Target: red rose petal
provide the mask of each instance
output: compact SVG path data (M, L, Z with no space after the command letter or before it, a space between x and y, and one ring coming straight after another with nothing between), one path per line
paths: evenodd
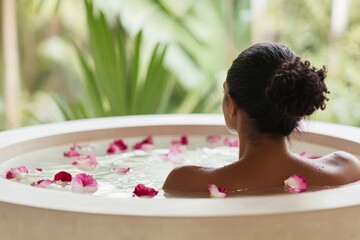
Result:
M57 173L54 176L54 181L67 182L71 182L72 178L72 175L69 173L65 171L61 171Z
M133 146L133 149L137 150L141 150L143 149L143 145L152 145L154 144L152 136L149 136L147 137L143 140L137 143Z
M175 140L171 140L171 145L188 145L188 137L186 135L182 135L180 138L180 140L176 140L175 138Z
M120 151L124 151L127 150L128 146L126 145L122 139L117 139L119 140L116 140L112 143L115 145L119 148Z
M21 181L21 179L25 177L29 172L29 170L24 166L18 166L20 167L12 168L7 172L6 173L5 178L8 179L16 179L16 181Z
M118 140L114 140L111 144L109 144L107 151L107 153L112 154L120 152L122 152L126 151L128 147L124 142L122 139L116 139Z
M133 196L142 197L153 197L157 195L158 193L158 191L157 191L153 188L146 187L146 186L142 184L138 184L135 188L133 192Z

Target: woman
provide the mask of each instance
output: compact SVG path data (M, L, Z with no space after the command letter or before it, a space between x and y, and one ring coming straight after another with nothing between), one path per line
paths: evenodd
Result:
M299 174L306 178L309 184L313 186L328 186L345 184L360 180L360 162L352 155L345 152L336 152L313 160L305 159L289 151L286 142L287 138L298 126L301 119L310 115L318 109L325 109L326 96L329 92L324 82L326 71L325 67L318 69L311 67L309 61L303 61L291 50L284 45L268 43L261 43L250 47L241 53L234 61L228 72L226 80L223 85L224 93L222 107L226 125L230 132L238 135L240 144L239 155L239 160L229 165L219 168L212 168L193 166L185 166L174 169L167 178L163 187L165 192L206 192L208 184L215 184L219 187L225 187L230 191L263 189L283 186L285 179L294 174Z

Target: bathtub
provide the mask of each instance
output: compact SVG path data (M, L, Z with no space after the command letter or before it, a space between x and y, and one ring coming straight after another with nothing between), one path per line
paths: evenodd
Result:
M248 196L220 199L189 198L147 199L138 198L124 199L107 198L55 191L32 187L0 178L0 239L128 239L258 239L318 239L360 239L360 184L352 184L340 188L307 193L258 196ZM130 137L150 135L172 135L188 133L192 135L211 134L228 134L221 115L158 115L115 117L73 121L27 127L0 133L0 164L12 158L39 149L77 142L114 138L119 136ZM352 127L318 122L303 123L304 133L299 136L294 136L293 145L300 141L308 147L316 148L344 150L360 156L360 129Z

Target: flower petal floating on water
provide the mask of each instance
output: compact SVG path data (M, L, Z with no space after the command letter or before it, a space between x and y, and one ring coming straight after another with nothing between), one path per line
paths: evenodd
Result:
M142 144L141 149L141 150L146 151L150 151L154 149L154 145L152 144Z
M187 151L187 146L183 145L172 145L169 149L169 154L173 155L177 155L183 153Z
M69 173L65 171L61 171L59 172L54 175L54 179L53 181L58 184L62 185L63 187L70 183L72 180L72 175Z
M180 140L173 140L171 141L171 145L188 145L188 137L186 135L182 135L180 138Z
M164 160L167 161L168 161L174 164L183 163L185 159L180 155L166 154L164 154L163 157Z
M79 150L80 148L78 144L73 144L70 148L70 150L66 152L63 153L65 157L77 157L82 155L79 152Z
M34 168L36 169L31 169L28 171L28 175L31 176L35 177L36 176L42 175L43 169L41 168Z
M75 166L79 169L85 171L91 171L95 169L99 164L96 158L93 154L89 154L85 156L82 156L78 157L77 161L76 161L71 164Z
M210 144L216 144L220 143L222 137L219 135L208 135L206 138L206 142Z
M284 181L285 186L287 187L290 192L295 193L304 192L308 190L308 183L306 179L302 176L297 174L294 174Z
M169 148L169 152L166 154L162 155L163 159L167 161L169 161L173 163L180 163L184 161L184 159L181 155L181 153L183 153L187 151L187 146L185 145L173 145Z
M49 179L44 179L40 180L36 182L32 182L31 185L32 186L34 186L42 188L46 188L53 183L53 181Z
M110 170L112 171L119 174L125 174L129 172L130 170L130 168L128 167L116 167L118 168L114 168Z
M28 169L25 166L21 166L16 168L11 168L6 174L6 179L15 179L16 181L20 181L29 173Z
M78 147L84 151L90 152L94 150L93 149L98 147L98 145L93 143L88 143L88 144L80 146Z
M232 142L229 138L225 138L224 141L225 145L229 147L239 147L239 141L237 140L233 140Z
M301 157L309 159L317 159L321 157L322 156L313 155L309 155L308 152L304 151L300 152L298 155Z
M154 144L152 136L149 136L147 137L143 140L137 143L133 146L133 149L138 150L145 150L150 148L153 149L153 147L150 147Z
M153 188L146 187L146 186L142 184L138 184L135 188L133 192L133 196L142 197L153 197L157 195L158 193L158 191L157 191Z
M120 151L115 144L112 143L108 146L107 153L112 154L119 152L120 152Z
M112 154L126 151L128 147L124 142L122 139L118 139L116 140L115 140L108 146L107 153Z
M210 197L215 198L223 198L227 196L228 195L228 191L227 188L221 187L223 188L219 188L214 184L209 184L208 187L208 189L210 193Z
M93 193L97 191L98 185L97 181L92 176L85 173L81 173L79 174L78 174L72 179L71 184L72 189L74 192L89 193Z

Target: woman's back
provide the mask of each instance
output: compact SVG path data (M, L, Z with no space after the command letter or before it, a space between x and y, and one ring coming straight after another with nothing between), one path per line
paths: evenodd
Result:
M228 71L224 86L224 93L222 107L226 125L229 131L238 135L240 144L239 159L230 165L215 169L203 167L187 166L176 169L171 172L164 184L164 191L207 191L207 185L213 183L220 187L225 187L233 191L244 189L256 190L261 188L280 187L284 185L284 180L294 174L298 174L306 178L309 184L313 186L329 186L346 184L360 180L360 163L353 155L343 152L338 152L316 159L305 159L289 152L286 142L289 135L293 132L298 130L300 120L310 115L318 109L324 110L329 92L325 83L327 69L323 67L318 69L310 65L310 61L303 61L289 48L281 44L265 43L256 44L245 50L236 58Z

